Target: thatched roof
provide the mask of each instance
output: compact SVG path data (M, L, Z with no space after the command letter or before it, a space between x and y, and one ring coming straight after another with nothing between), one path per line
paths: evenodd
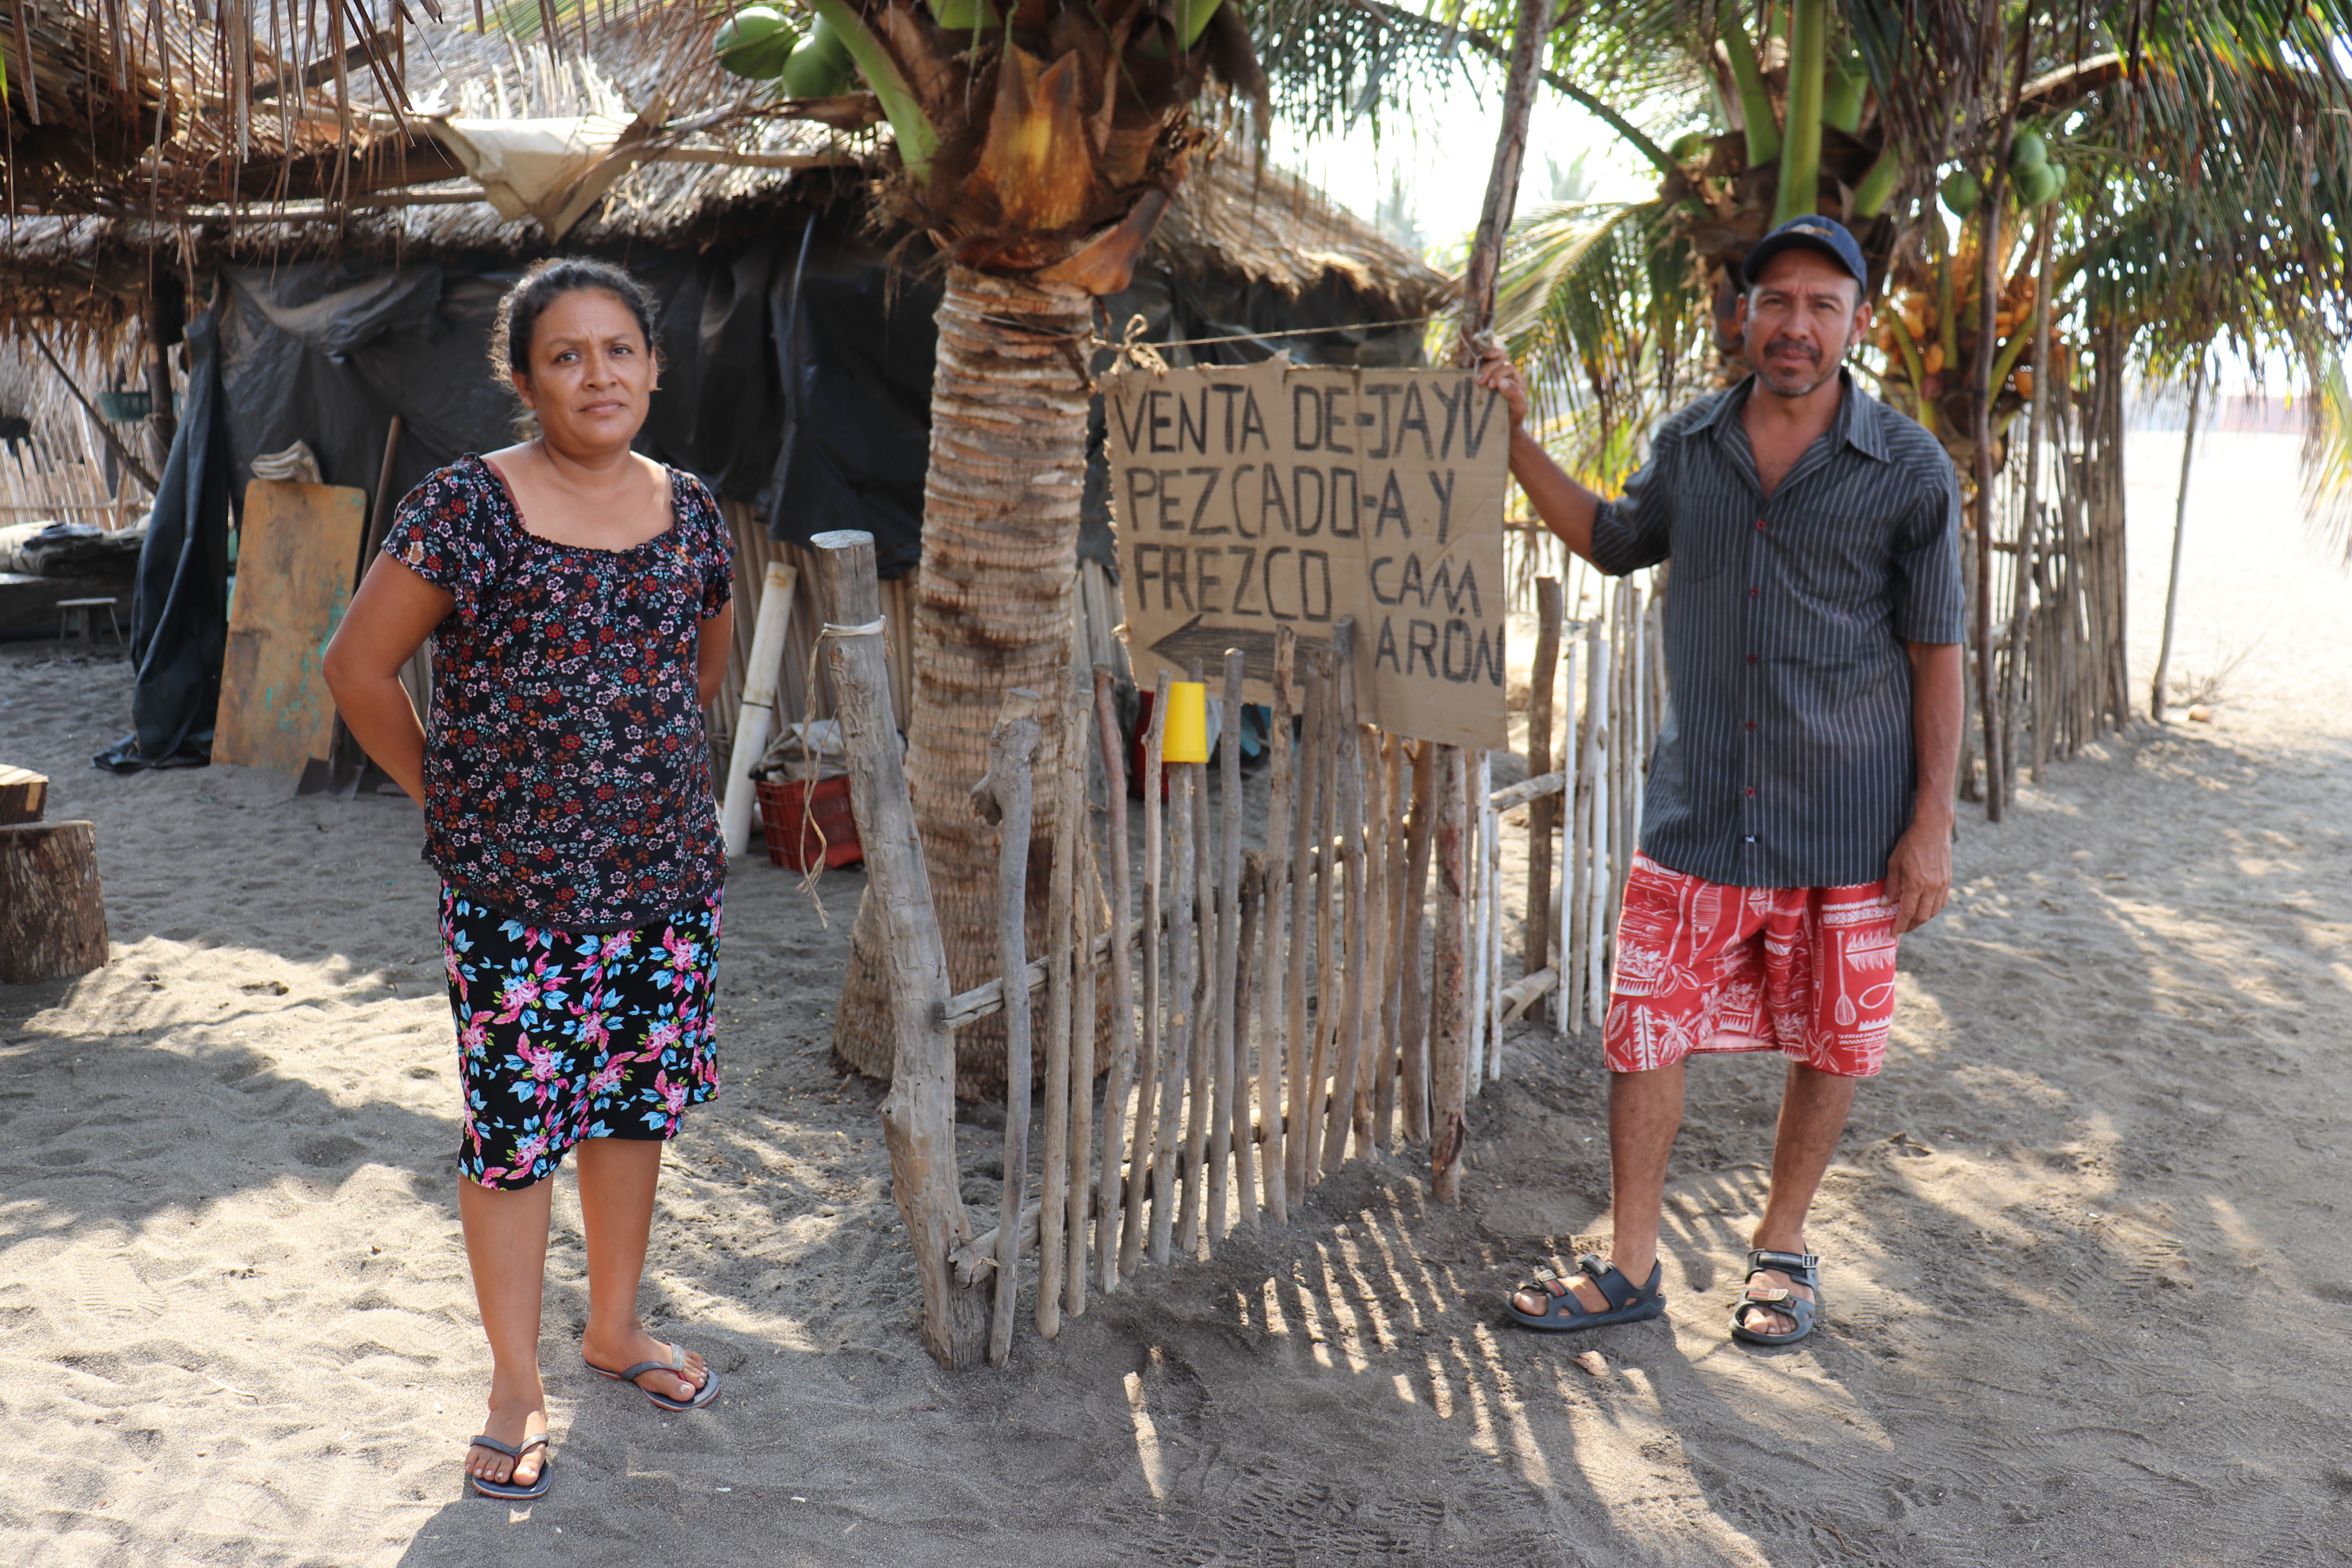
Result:
M405 46L411 71L429 60L438 74L409 79L407 110L395 117L363 72L350 81L356 155L333 200L308 197L134 206L111 197L92 197L79 215L14 213L0 220L0 332L20 319L107 333L128 321L155 269L194 275L212 264L351 252L434 259L529 258L559 248L535 217L502 218L433 131L434 120L509 121L588 115L635 124L635 159L560 241L560 249L614 253L638 247L693 247L818 210L841 208L856 221L871 209L870 184L883 168L881 132L780 118L701 58L680 62L674 40L660 56L623 28L594 37L589 52L448 26L411 29ZM1334 280L1394 320L1425 316L1445 300L1445 279L1290 175L1253 168L1246 153L1226 153L1199 166L1165 218L1147 257L1173 269L1271 284L1293 297ZM247 191L299 192L340 122L322 89L278 127L256 105L255 143L283 131L275 181L266 160L248 163L232 183Z

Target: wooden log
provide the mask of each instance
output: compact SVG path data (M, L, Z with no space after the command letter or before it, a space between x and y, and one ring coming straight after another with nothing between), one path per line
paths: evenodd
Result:
M1430 1139L1429 1074L1430 990L1423 961L1429 877L1433 852L1437 787L1437 752L1433 742L1420 742L1413 760L1411 819L1403 900L1404 919L1398 960L1402 971L1400 1100L1404 1139L1416 1146L1426 1144Z
M1514 1021L1543 996L1556 991L1559 974L1552 968L1547 967L1523 974L1521 978L1499 992L1497 1003L1504 1023Z
M991 770L971 793L976 813L999 827L997 888L999 953L1008 997L1019 992L1026 964L1025 906L1033 805L1032 785L1041 730L1034 713L1042 699L1034 691L1016 687L1008 692L991 742ZM1002 1366L1009 1357L1018 1289L1015 1240L1025 1192L1028 1126L1032 1077L1031 1006L1015 1003L1006 1008L1006 1103L997 1262L989 1343L990 1364Z
M1150 1249L1152 1261L1164 1265L1171 1258L1176 1222L1186 1199L1177 1182L1177 1159L1183 1131L1181 1115L1190 1085L1192 1047L1194 990L1193 957L1196 865L1193 790L1202 763L1167 763L1170 877L1173 896L1169 900L1167 970L1163 989L1167 1016L1163 1027L1165 1042L1154 1172L1156 1184L1150 1221Z
M21 984L81 974L104 966L109 960L109 938L97 858L95 826L86 821L26 823L0 826L0 984Z
M852 632L827 635L827 652L865 858L868 899L877 907L888 941L882 946L893 1042L891 1087L880 1108L896 1200L912 1248L923 1296L922 1337L927 1351L950 1370L972 1364L984 1346L987 1326L981 1291L956 1284L949 1256L971 1235L961 1194L955 1141L954 1037L943 1020L950 983L906 782L881 635ZM818 534L811 542L835 625L861 628L881 618L872 535L845 531Z
M1470 866L1467 839L1468 758L1461 747L1447 745L1437 748L1441 771L1433 854L1437 870L1438 907L1433 954L1431 1046L1432 1111L1432 1192L1438 1202L1458 1204L1460 1161L1467 1138L1466 1100L1469 1038L1467 923Z
M1216 898L1217 919L1213 984L1205 988L1206 1013L1213 1021L1214 1084L1211 1122L1218 1134L1212 1138L1205 1220L1208 1241L1213 1245L1226 1234L1231 1174L1229 1154L1234 1129L1246 1123L1247 1096L1240 1090L1235 1029L1242 933L1241 900L1243 795L1240 765L1244 655L1237 648L1224 653L1219 765L1222 789Z
M1263 941L1259 1077L1259 1090L1266 1133L1263 1164L1265 1202L1271 1224L1287 1226L1288 1190L1284 1087L1297 1031L1286 1012L1286 921L1282 903L1291 875L1295 782L1292 682L1297 641L1290 626L1277 628L1273 678L1272 748Z
M1034 1321L1040 1336L1049 1340L1058 1335L1068 1248L1065 1220L1069 1188L1071 1089L1070 1073L1076 977L1076 877L1086 810L1083 765L1087 681L1075 659L1063 672L1055 714L1054 773L1049 783L1055 798L1045 932L1047 965L1044 1115L1040 1155L1042 1226ZM1078 763L1076 787L1072 782L1072 763Z
M1382 734L1381 810L1383 868L1382 938L1374 950L1382 979L1377 1054L1378 1075L1373 1112L1374 1147L1384 1152L1391 1149L1398 1109L1397 1097L1402 1079L1399 1045L1403 974L1400 953L1403 931L1406 868L1404 742L1395 734Z
M1097 1171L1097 1284L1105 1293L1116 1289L1120 1271L1119 1199L1124 1166L1125 1117L1128 1095L1136 1072L1137 1041L1134 1011L1134 976L1126 942L1111 944L1112 1059L1102 1102L1102 1146ZM1130 866L1127 831L1127 751L1116 712L1114 673L1107 665L1097 665L1093 671L1096 719L1107 797L1106 853L1111 867L1112 929L1124 930L1131 915ZM1147 924L1140 930L1147 952L1157 936Z
M765 566L760 604L730 756L720 824L727 857L741 856L749 846L751 812L756 788L751 773L765 755L772 728L789 615L798 574L797 566L778 559Z
M1554 769L1488 793L1487 802L1497 814L1508 812L1523 805L1538 805L1545 804L1547 798L1559 794L1568 775L1563 769Z
M1559 642L1565 615L1559 579L1544 575L1537 579L1538 634L1531 666L1528 748L1529 784L1552 773L1555 689ZM1527 906L1523 947L1523 971L1530 973L1549 965L1554 938L1550 928L1552 839L1559 805L1548 792L1530 798ZM1497 800L1497 809L1510 809Z
M950 1028L958 1028L1003 1010L1004 984L1001 976L950 997L943 1016ZM1030 962L1024 972L1023 994L1032 997L1047 984L1047 961L1042 956ZM1097 964L1109 957L1114 945L1109 931L1096 931L1091 938L1091 959ZM1123 942L1130 951L1141 937L1140 921L1130 923Z
M1335 624L1333 639L1337 724L1335 800L1340 854L1339 871L1344 921L1339 933L1344 944L1338 1016L1335 1020L1332 1087L1325 1132L1322 1169L1334 1172L1346 1159L1350 1127L1357 1131L1360 1153L1369 1145L1369 1106L1360 1124L1356 1113L1363 1041L1366 993L1368 875L1363 840L1365 823L1365 783L1355 679L1355 625L1352 617L1342 617Z
M15 766L0 764L0 826L38 823L44 814L48 780L45 775Z
M1145 742L1144 814L1144 909L1142 1037L1129 1169L1157 1168L1154 1145L1158 1136L1158 1093L1162 1076L1163 1034L1162 1003L1164 944L1161 879L1165 832L1161 782L1164 776L1163 748L1170 677L1164 668L1158 674L1154 708ZM1137 1268L1144 1237L1144 1214L1131 1202L1123 1214L1118 1273L1124 1279Z
M1319 1099L1309 1100L1315 1047L1305 1016L1307 997L1307 964L1312 950L1313 891L1307 854L1318 833L1318 801L1324 722L1323 679L1311 648L1307 652L1290 870L1291 910L1287 973L1287 1064L1286 1183L1290 1203L1303 1202L1312 1151L1310 1130L1316 1123Z

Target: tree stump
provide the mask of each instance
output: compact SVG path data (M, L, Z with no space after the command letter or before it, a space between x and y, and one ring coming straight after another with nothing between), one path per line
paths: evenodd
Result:
M48 780L46 776L22 768L0 763L0 826L39 822L43 814Z
M17 984L80 974L103 966L109 958L108 934L97 863L95 828L89 821L0 826L0 983Z

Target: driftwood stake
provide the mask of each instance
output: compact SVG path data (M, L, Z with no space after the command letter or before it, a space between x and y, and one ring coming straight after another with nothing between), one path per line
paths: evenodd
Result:
M1236 648L1224 653L1219 763L1222 792L1216 894L1217 918L1213 983L1205 989L1205 1015L1213 1020L1214 1087L1206 1218L1207 1237L1213 1245L1225 1234L1232 1149L1238 1130L1246 1125L1247 1100L1239 1073L1237 1016L1241 933L1240 901L1242 847L1241 725L1244 655Z
M1045 938L1048 962L1044 1121L1041 1153L1040 1254L1035 1320L1038 1334L1050 1340L1058 1334L1067 1247L1065 1222L1069 1186L1070 1068L1075 997L1074 929L1076 861L1085 821L1083 752L1086 689L1083 674L1075 662L1064 671L1055 718L1055 771L1050 782L1055 800ZM1076 789L1071 781L1073 761L1079 763Z
M1373 948L1381 976L1373 1122L1373 1145L1384 1152L1391 1149L1395 1129L1398 1089L1402 1079L1399 1046L1404 966L1402 957L1406 868L1404 742L1394 734L1383 734L1381 751L1381 846L1383 858L1382 936Z
M1234 1153L1233 1187L1237 1203L1238 1223L1255 1229L1258 1224L1258 1194L1255 1176L1258 1119L1254 1112L1253 1034L1259 1011L1256 995L1260 982L1256 960L1265 910L1265 852L1253 850L1244 856L1240 872L1239 899L1240 927L1237 937L1234 982L1229 1000L1233 1045L1230 1075L1234 1089L1228 1134Z
M1318 821L1313 883L1316 965L1315 1021L1305 1115L1307 1144L1304 1172L1310 1186L1328 1167L1325 1153L1329 1092L1342 1009L1339 1003L1340 934L1337 929L1338 858L1332 843L1339 827L1337 804L1339 766L1339 721L1335 663L1327 646L1317 649L1318 698L1317 797Z
M1342 617L1335 624L1333 642L1336 679L1338 736L1336 796L1344 910L1344 973L1335 1026L1334 1078L1324 1152L1324 1171L1335 1171L1346 1157L1350 1128L1354 1124L1362 1052L1365 1002L1367 871L1364 845L1365 783L1355 679L1355 625L1352 617ZM1358 1132L1358 1152L1363 1152L1370 1130L1369 1107Z
M1103 766L1108 813L1106 845L1111 870L1112 932L1112 1060L1102 1104L1102 1148L1097 1173L1097 1284L1106 1293L1116 1288L1120 1269L1119 1203L1124 1170L1124 1114L1136 1068L1137 1044L1134 1012L1134 978L1127 942L1116 935L1124 931L1130 918L1130 866L1127 837L1127 766L1124 742L1116 713L1114 672L1106 665L1094 667L1095 712ZM1148 952L1156 934L1146 926L1142 940Z
M1311 950L1312 879L1307 856L1318 837L1316 805L1323 726L1322 679L1310 648L1305 682L1304 720L1296 783L1296 810L1289 867L1291 907L1287 971L1287 1068L1286 1175L1289 1202L1303 1202L1318 1104L1309 1100L1315 1048L1307 1026L1307 964Z
M1131 1153L1119 1255L1119 1274L1123 1279L1136 1268L1144 1237L1139 1173L1156 1168L1157 1099L1162 1073L1163 1015L1162 858L1164 846L1163 746L1170 679L1164 668L1158 677L1153 713L1146 736L1144 778L1144 889L1142 1038ZM1164 1206L1168 1188L1162 1184L1154 1206Z
M1181 1117L1190 1076L1193 1034L1195 855L1193 790L1201 763L1167 763L1170 878L1173 896L1169 904L1166 969L1162 988L1165 1045L1149 1248L1153 1262L1165 1265L1172 1256L1175 1223L1182 1200L1178 1190L1178 1160L1183 1128Z
M1467 880L1470 871L1467 840L1468 758L1460 746L1437 747L1441 773L1434 850L1438 879L1438 910L1433 955L1431 1052L1433 1143L1432 1152L1433 1197L1444 1204L1458 1204L1460 1162L1466 1141L1466 1099L1469 1037L1466 940Z
M971 792L976 813L999 826L998 886L998 943L1006 993L1006 1097L1003 1185L989 1351L990 1364L1003 1365L1010 1352L1018 1286L1017 1241L1025 1186L1029 1105L1032 1081L1031 1006L1026 999L1025 902L1033 806L1032 780L1041 731L1034 713L1042 699L1035 691L1016 688L1009 691L992 740L990 772Z
M1564 610L1561 584L1553 576L1537 578L1538 635L1532 659L1528 735L1528 773L1540 776L1553 768L1554 695ZM1529 804L1528 890L1522 970L1528 973L1551 963L1550 951L1556 939L1550 924L1552 896L1552 839L1560 795L1539 795Z
M1437 788L1437 748L1433 742L1419 742L1413 759L1406 883L1402 902L1404 920L1398 959L1402 971L1401 1104L1406 1141L1417 1146L1428 1143L1431 1134L1429 1091L1430 989L1423 962L1429 875L1433 851Z
M829 661L866 868L868 898L878 907L888 941L883 947L893 1039L893 1079L880 1112L893 1172L894 1194L914 1255L923 1297L922 1337L926 1348L942 1365L954 1370L975 1363L986 1343L987 1323L981 1291L956 1283L950 1255L971 1237L961 1194L954 1136L955 1042L943 1016L950 992L944 951L907 787L880 636L850 631L827 637ZM860 629L881 618L872 535L847 531L818 534L811 541L834 626Z
M1277 628L1273 679L1272 750L1265 879L1259 1055L1260 1099L1265 1131L1264 1161L1265 1203L1272 1224L1286 1226L1288 1218L1285 1095L1286 1068L1297 1034L1286 1015L1286 921L1282 903L1293 867L1291 837L1295 787L1292 682L1296 656L1296 635L1288 625Z

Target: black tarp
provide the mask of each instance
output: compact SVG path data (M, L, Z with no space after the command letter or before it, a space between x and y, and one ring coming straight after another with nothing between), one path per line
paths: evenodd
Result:
M208 762L218 702L226 625L226 554L231 510L227 421L221 391L221 359L216 311L208 310L187 326L188 392L158 490L134 585L131 652L133 666L132 734L92 760L121 773L153 767L200 765Z
M191 393L142 565L133 637L142 666L136 738L108 754L127 767L207 755L225 640L220 565L232 497L241 498L255 458L306 442L328 482L373 491L393 414L404 421L391 483L397 495L457 457L509 444L518 405L486 357L498 300L520 274L514 268L349 258L221 268L213 307L190 332ZM646 284L658 301L663 370L637 448L756 510L774 539L801 544L826 530L857 528L874 535L881 575L898 577L919 563L940 278L919 242L889 254L820 215L806 215L730 247L610 256ZM1331 282L1294 300L1267 286L1144 268L1129 290L1103 301L1099 317L1114 338L1139 313L1152 340L1231 339L1171 350L1173 363L1249 363L1283 352L1305 363L1394 365L1419 362L1419 326L1361 330L1368 308L1353 290ZM1081 555L1113 569L1099 398L1096 400L1079 544Z

